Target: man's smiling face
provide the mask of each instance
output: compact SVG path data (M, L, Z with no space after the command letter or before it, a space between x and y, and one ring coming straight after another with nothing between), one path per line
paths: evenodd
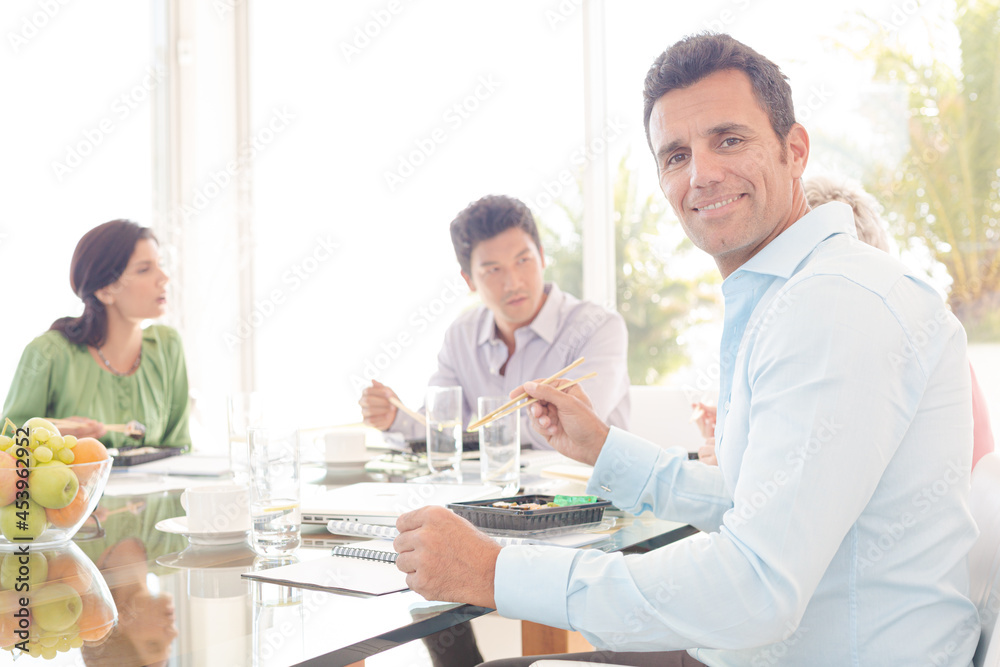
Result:
M803 173L808 155L808 137L801 125L793 125L784 145L773 130L768 117L755 96L749 79L742 71L727 69L709 75L689 87L673 90L660 97L653 106L649 127L651 144L656 158L661 188L694 244L714 257L724 278L738 268L806 212L797 180Z

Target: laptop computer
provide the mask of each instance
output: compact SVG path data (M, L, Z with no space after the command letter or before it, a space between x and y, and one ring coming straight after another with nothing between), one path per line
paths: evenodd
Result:
M326 524L332 520L354 521L368 524L392 526L401 514L430 505L446 506L450 503L477 500L493 497L501 498L501 488L495 485L423 484L362 482L333 489L315 491L304 496L301 504L302 520L304 524Z

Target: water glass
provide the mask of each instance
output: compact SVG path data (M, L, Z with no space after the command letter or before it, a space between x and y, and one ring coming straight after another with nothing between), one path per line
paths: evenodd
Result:
M227 403L230 467L235 482L246 483L249 479L249 470L247 432L247 428L264 426L264 399L263 394L256 392L240 392L227 396Z
M502 495L507 496L515 495L520 487L520 409L479 427L480 459L481 480L483 484L490 484L502 487ZM480 419L497 409L509 400L505 397L478 397L478 413Z
M297 431L263 427L249 427L248 432L248 454L250 470L250 497L252 536L251 545L255 552L263 556L278 556L291 554L301 544L300 477L300 466Z
M447 476L461 478L461 473L463 400L461 386L437 387L428 387L425 405L427 456L431 473L442 473Z

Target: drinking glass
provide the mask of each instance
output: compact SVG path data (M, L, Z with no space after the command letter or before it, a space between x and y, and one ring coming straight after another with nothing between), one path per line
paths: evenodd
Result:
M246 483L249 479L249 470L247 432L247 428L264 426L264 399L263 394L256 392L239 392L227 396L227 403L230 467L234 480L241 483Z
M251 546L255 552L263 556L278 556L290 554L300 545L301 512L300 507L300 465L297 433L293 430L251 426L248 430L248 448L250 472L250 492L252 535Z
M520 410L516 410L501 418L496 419L480 427L479 431L481 478L483 484L493 484L502 487L502 495L507 496L515 495L520 487ZM478 397L478 413L480 419L497 409L507 401L506 397Z
M462 432L462 419L463 415L462 388L457 386L441 387L428 387L425 405L427 456L431 473L439 473L451 477L461 478Z

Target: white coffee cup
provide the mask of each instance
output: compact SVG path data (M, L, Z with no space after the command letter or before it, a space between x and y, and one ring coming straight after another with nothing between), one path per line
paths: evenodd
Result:
M248 487L234 484L220 484L187 488L181 495L181 504L187 513L188 529L193 533L226 533L250 530L249 495Z
M367 431L362 429L338 429L324 434L325 461L329 463L354 462L370 458L366 448Z

